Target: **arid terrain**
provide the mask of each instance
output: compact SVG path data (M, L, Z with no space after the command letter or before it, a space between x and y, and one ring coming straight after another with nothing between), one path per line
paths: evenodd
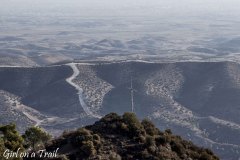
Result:
M101 117L111 112L116 112L120 114L132 111L131 96L130 92L131 80L134 90L133 94L134 112L141 118L149 118L155 123L157 127L165 129L169 128L181 136L202 146L208 147L215 151L220 157L227 158L232 157L233 160L239 157L240 142L237 138L240 132L239 110L240 82L240 64L233 62L192 62L160 63L138 62L131 61L127 62L77 62L46 67L0 67L1 111L1 115L0 123L6 124L15 121L21 131L32 125L41 126L53 134L59 135L62 131L92 123Z

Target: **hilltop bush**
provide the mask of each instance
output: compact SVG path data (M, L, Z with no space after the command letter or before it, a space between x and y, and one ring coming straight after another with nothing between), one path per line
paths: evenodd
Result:
M96 150L92 141L87 141L83 142L82 146L80 148L86 155L87 156L91 156L96 154Z
M154 146L155 145L155 141L154 137L153 137L149 135L147 135L146 138L146 142L145 142L147 147Z
M185 152L183 145L178 141L172 141L170 144L173 151L174 151L180 156L181 156L186 153Z
M3 154L6 149L4 143L4 141L2 137L0 137L0 155L4 155Z
M118 160L125 159L154 160L178 160L182 159L203 160L219 160L219 158L214 155L211 150L198 147L191 142L184 140L179 136L174 135L170 129L163 132L157 129L152 122L146 119L140 122L133 113L125 113L122 117L114 113L111 113L104 117L93 125L91 125L72 131L65 131L61 137L52 140L43 146L49 152L54 150L57 148L61 148L60 156L55 160L72 159L98 160L103 159ZM17 133L15 125L0 126L0 136L2 132L3 137L0 137L0 154L6 148L16 149L16 147L23 147L23 138ZM37 141L37 137L41 137L39 129L30 127L24 134L25 143L28 142L33 146L38 143ZM30 143L31 138L34 142L34 144ZM16 143L11 143L13 139ZM44 140L48 140L44 138ZM48 159L40 159L44 160Z
M158 135L155 137L155 141L157 146L161 145L165 145L168 141L166 137L162 135Z
M141 135L145 135L145 131L142 125L139 121L134 113L123 113L125 114L121 117L123 117L123 121L124 121L126 125L127 123L129 130L129 135L133 137L137 136L137 137Z
M146 119L144 119L144 121L143 119L141 123L145 130L147 134L153 136L153 135L157 135L158 133L158 129L156 129L154 125L150 120Z
M109 156L109 160L122 160L121 156L119 155L115 152L111 152Z
M1 138L4 143L4 146L8 149L13 151L17 151L18 149L19 148L23 150L24 149L23 144L23 139L16 129L16 125L12 123L11 124L3 126L0 126L0 132L2 133L3 137Z
M25 143L25 144L27 147L31 147L33 150L37 150L39 148L44 147L45 143L47 143L51 138L51 136L46 132L42 129L43 128L33 126L33 127L28 128L25 132L23 136Z

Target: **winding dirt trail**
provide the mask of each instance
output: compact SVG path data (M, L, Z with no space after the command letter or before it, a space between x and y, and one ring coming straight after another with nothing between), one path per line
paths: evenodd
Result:
M83 96L83 89L72 81L79 75L79 71L76 65L76 63L70 63L66 65L70 66L72 68L73 72L72 76L71 76L65 80L71 85L77 90L78 90L78 93L76 93L80 96L78 96L79 98L79 102L83 109L85 113L89 116L100 119L102 117L99 115L97 115L92 112L84 101Z

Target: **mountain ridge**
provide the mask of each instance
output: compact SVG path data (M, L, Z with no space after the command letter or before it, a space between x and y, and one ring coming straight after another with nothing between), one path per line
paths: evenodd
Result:
M240 64L233 62L188 62L166 63L123 62L111 63L102 63L98 62L90 63L77 63L73 62L79 72L72 80L73 83L82 89L82 99L93 114L102 116L111 112L116 112L122 114L127 111L131 111L130 85L131 77L133 82L134 93L135 113L141 118L149 117L159 128L172 128L174 132L181 135L185 138L193 141L197 144L210 147L224 158L229 158L229 155L234 155L232 159L234 160L239 157L240 142L231 137L237 136L240 132L238 115L240 102L238 98L240 94L239 88L240 84ZM41 121L40 126L55 134L65 129L71 129L81 125L86 125L94 122L98 119L85 113L83 108L79 102L79 96L78 91L65 80L71 77L74 73L71 67L65 64L55 66L27 68L0 68L0 80L1 84L0 89L5 93L6 91L16 96L22 105L35 109L42 114L36 114L28 110L28 114L36 116ZM3 114L7 114L11 117L16 113L23 114L17 110L13 103L4 103L5 99L1 98L0 103L7 108L12 108L12 110L1 109ZM21 128L29 124L29 117L24 116L22 123ZM6 120L0 120L5 123L12 118L6 117ZM36 123L30 120L31 125ZM6 74L7 71L12 74Z
M91 125L80 128L75 131L68 131L58 138L54 140L46 146L48 152L57 148L59 148L59 153L62 157L64 155L70 159L74 160L79 159L115 159L119 160L142 159L147 160L147 159L162 160L175 159L173 160L188 159L211 160L218 160L219 158L215 155L209 149L199 148L192 143L182 139L180 136L176 136L171 133L171 130L161 131L154 126L151 121L145 119L140 122L133 113L124 113L122 117L114 113L110 113Z

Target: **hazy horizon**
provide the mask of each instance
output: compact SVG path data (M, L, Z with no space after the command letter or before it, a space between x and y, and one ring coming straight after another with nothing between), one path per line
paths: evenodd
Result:
M87 1L79 0L33 0L1 0L0 11L1 15L20 15L31 15L56 13L64 15L75 14L81 16L127 16L125 15L134 16L145 16L161 16L161 14L180 15L200 15L208 13L217 16L227 15L229 16L234 15L234 16L239 14L240 1L236 0L180 0L182 1L174 0L124 0L120 1L108 0L101 0L101 3L97 0L91 0Z
M240 12L239 10L240 2L236 0L167 0L124 0L120 1L108 0L91 0L87 1L79 0L1 0L0 11L0 41L3 45L0 46L1 54L8 55L17 53L37 61L37 65L42 64L46 64L46 55L54 55L54 58L47 58L47 61L53 62L68 59L95 59L100 58L109 59L109 57L119 59L128 59L132 56L133 59L148 59L152 60L161 59L169 59L174 61L185 60L198 60L225 59L239 61L240 49L237 44L239 44ZM56 55L62 57L56 60ZM100 44L103 42L107 44Z

